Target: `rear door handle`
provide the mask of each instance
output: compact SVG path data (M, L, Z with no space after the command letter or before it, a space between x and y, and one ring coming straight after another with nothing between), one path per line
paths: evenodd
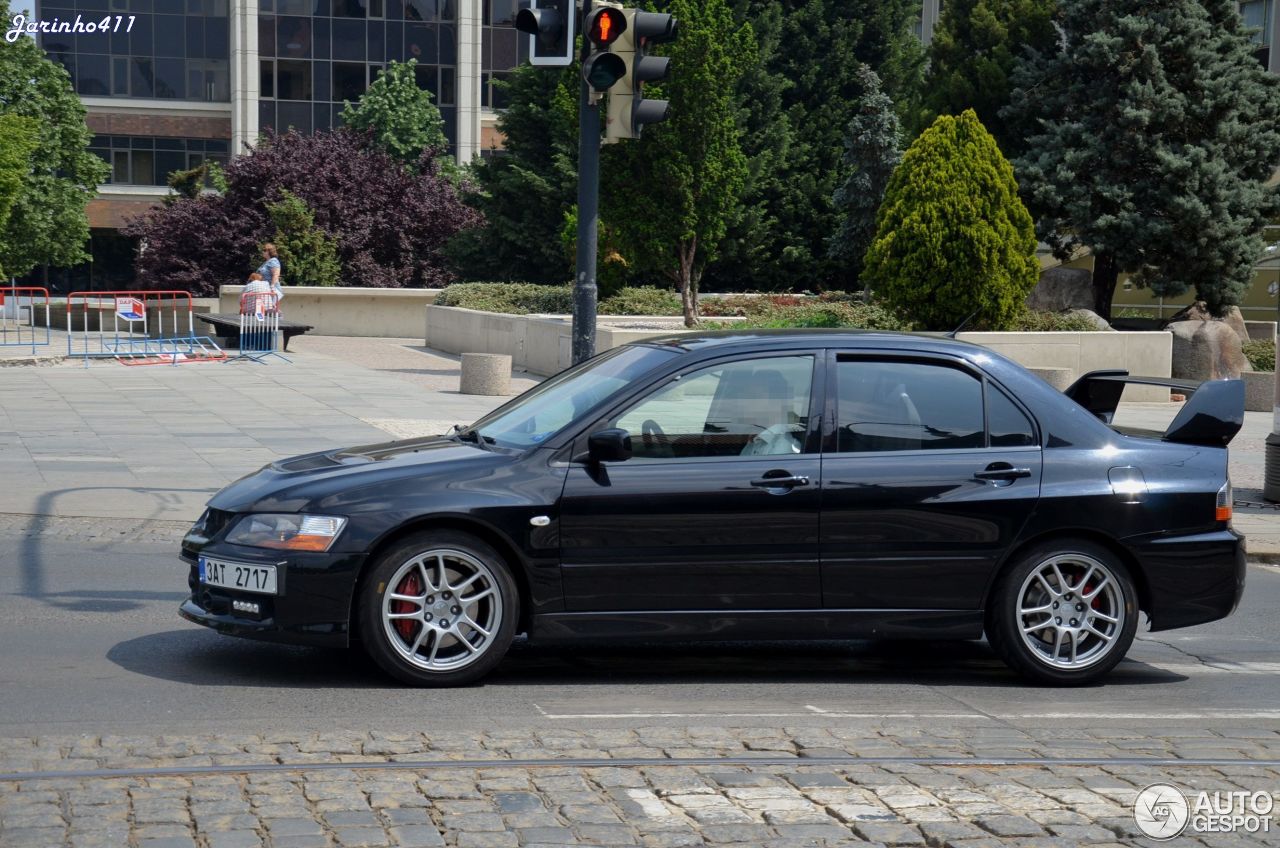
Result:
M1012 481L1018 479L1031 477L1032 473L1031 468L1016 468L1006 463L994 463L985 469L974 473L974 478L983 481Z
M791 488L803 486L808 486L810 483L810 477L801 475L788 475L784 476L766 477L751 481L751 485L756 487L769 489L772 488Z

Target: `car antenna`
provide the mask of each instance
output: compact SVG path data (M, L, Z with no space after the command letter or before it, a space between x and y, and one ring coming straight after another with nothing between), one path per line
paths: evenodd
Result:
M978 315L981 310L976 310L968 316L953 330L947 333L946 338L955 339L960 332Z

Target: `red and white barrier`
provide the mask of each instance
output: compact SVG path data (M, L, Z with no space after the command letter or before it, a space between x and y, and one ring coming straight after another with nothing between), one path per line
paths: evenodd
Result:
M210 337L195 335L194 303L188 291L104 291L100 292L74 292L67 296L68 355L89 358L114 358L127 365L178 364L187 362L224 360L227 356Z

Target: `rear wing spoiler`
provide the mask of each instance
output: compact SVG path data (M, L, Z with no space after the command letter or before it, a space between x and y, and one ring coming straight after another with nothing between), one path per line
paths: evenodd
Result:
M1103 370L1086 373L1063 393L1106 423L1111 424L1126 384L1150 385L1169 388L1187 395L1189 400L1162 435L1164 441L1220 447L1225 447L1243 426L1245 405L1245 388L1242 380L1217 380L1202 382L1156 377L1130 376L1126 370Z

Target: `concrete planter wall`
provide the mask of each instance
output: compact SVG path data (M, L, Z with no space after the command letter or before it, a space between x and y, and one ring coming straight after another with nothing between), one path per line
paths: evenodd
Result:
M569 316L545 315L514 315L448 307L427 306L426 311L426 344L434 349L459 354L466 352L501 353L511 355L513 367L542 376L551 376L572 365L572 325ZM642 339L691 331L680 329L633 328L626 325L679 322L670 316L602 316L596 335L596 349L601 352Z
M381 289L350 287L286 286L282 308L283 316L288 320L312 325L316 334L342 336L417 338L423 334L423 307L435 302L440 289ZM244 286L221 286L218 312L237 313L239 308L239 299Z
M426 346L456 354L467 352L500 353L511 354L514 367L547 377L571 365L571 324L568 316L510 315L447 307L427 306ZM1122 367L1137 375L1169 377L1171 370L1172 336L1164 332L1111 332L1043 333L962 333L959 338L991 348L1029 367L1070 369L1072 381L1087 371ZM672 317L605 316L600 320L619 325L612 327L605 323L597 328L597 351L602 351L645 338L696 331L677 329L629 328L625 325L673 321ZM1155 388L1130 388L1125 400L1146 401L1168 401L1168 392Z
M1246 395L1246 411L1272 412L1276 405L1276 372L1243 372L1241 376L1245 383Z
M1172 334L1167 332L1103 331L1099 332L980 332L960 333L959 339L990 348L1029 368L1067 368L1072 371L1072 382L1085 373L1096 370L1122 368L1134 375L1169 377L1172 371ZM1149 402L1168 402L1169 390L1137 386L1127 388L1124 397L1126 401Z

